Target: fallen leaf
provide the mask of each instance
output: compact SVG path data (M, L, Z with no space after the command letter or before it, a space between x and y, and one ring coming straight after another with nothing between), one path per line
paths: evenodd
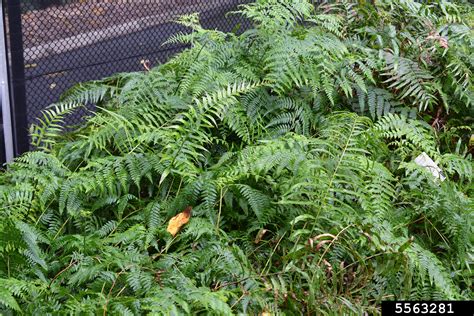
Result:
M265 234L268 230L264 229L261 229L258 233L254 241L255 244L258 244L262 239Z
M171 218L168 225L167 230L173 237L180 231L181 227L188 223L191 216L192 207L188 206L184 211Z
M317 240L324 237L330 237L332 239L337 239L337 237L332 234L328 233L324 233L324 234L317 235L317 236L313 238Z
M316 247L316 250L319 250L322 245L326 243L334 242L338 237L328 233L325 233L316 236L312 238L309 238L308 242L310 247L313 248L315 242L318 241L323 238L331 238L332 240L325 239L319 242Z
M441 36L438 40L441 47L442 46L443 48L447 48L449 47L448 40L446 38L442 37Z
M331 264L325 259L323 259L323 262L326 267L326 273L328 278L330 278L331 277L333 268Z
M329 240L322 240L324 241L320 241L316 246L316 250L318 251L323 245L327 243L331 243L333 241Z

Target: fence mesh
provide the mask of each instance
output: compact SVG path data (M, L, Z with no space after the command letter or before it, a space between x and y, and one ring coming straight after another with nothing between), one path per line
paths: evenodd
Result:
M251 2L247 0L170 0L136 1L48 0L21 0L21 15L24 74L24 85L28 126L37 120L44 108L55 102L64 91L76 83L105 77L118 72L137 71L143 69L142 61L148 60L151 65L164 62L171 56L184 48L176 45L162 45L171 35L188 31L174 22L178 16L199 11L203 27L231 32L239 24L241 30L247 27L246 23L240 16L226 13L236 10L239 4ZM66 122L74 124L80 121L80 112Z

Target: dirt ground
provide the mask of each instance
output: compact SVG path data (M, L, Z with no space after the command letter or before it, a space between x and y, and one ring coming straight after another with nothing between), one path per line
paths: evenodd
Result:
M24 46L26 48L32 47L56 40L73 36L92 31L110 27L116 25L118 26L131 21L151 16L165 16L164 20L171 20L182 14L205 11L220 6L227 3L236 2L235 0L166 0L144 1L119 1L105 0L101 1L85 0L81 0L77 3L50 7L46 9L30 11L22 15Z

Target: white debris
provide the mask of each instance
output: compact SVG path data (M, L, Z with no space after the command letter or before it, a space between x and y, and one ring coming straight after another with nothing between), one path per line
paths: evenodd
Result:
M442 171L434 161L424 152L422 152L419 156L415 158L415 163L422 167L427 168L433 175L435 177L443 181L446 179Z

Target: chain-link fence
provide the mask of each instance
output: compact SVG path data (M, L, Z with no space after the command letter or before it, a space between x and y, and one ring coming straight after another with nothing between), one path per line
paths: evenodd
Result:
M43 109L58 99L62 92L76 83L105 77L118 72L137 71L143 69L143 61L147 60L152 65L164 62L184 47L176 45L162 45L171 35L188 31L174 22L178 16L199 11L203 26L207 28L231 31L238 27L242 30L249 26L239 15L226 14L236 10L239 4L251 2L248 0L161 0L149 1L105 0L101 1L83 0L3 0L7 9L5 19L8 26L7 43L9 48L16 117L16 141L25 143L19 151L27 150L26 128L37 119ZM72 118L71 123L79 122L80 114Z

